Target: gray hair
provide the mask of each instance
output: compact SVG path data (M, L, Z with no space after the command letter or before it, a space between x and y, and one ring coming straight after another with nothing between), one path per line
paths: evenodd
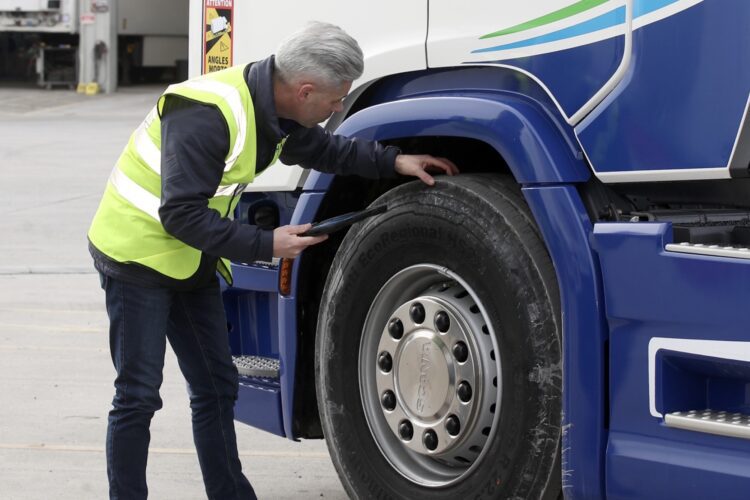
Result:
M363 53L356 40L337 26L327 23L314 21L309 23L302 29L292 34L279 45L275 57L275 69L283 81L292 82L301 78L313 78L321 83L335 86L347 81L353 81L361 76L364 70Z

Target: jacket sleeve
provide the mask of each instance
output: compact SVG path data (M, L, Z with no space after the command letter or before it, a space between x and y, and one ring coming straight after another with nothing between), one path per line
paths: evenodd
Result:
M290 134L285 144L280 157L281 161L288 165L298 164L304 168L309 168L323 172L341 175L355 175L375 179L397 176L394 170L395 158L401 152L398 148L391 146L384 146L376 142L356 139L349 139L343 136L333 134L318 126L311 128L301 128Z
M251 262L257 260L271 260L273 248L273 233L251 225L241 224L208 207L208 200L213 197L219 185L224 169L224 160L229 148L229 136L226 124L220 112L214 107L190 102L177 97L168 97L161 121L161 201L159 213L163 227L171 235L189 245L210 255L242 262Z

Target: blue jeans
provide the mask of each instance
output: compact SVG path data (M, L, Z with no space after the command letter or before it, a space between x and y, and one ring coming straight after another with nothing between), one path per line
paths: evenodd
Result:
M234 406L238 392L238 373L232 362L226 331L226 322L218 280L206 287L190 291L178 291L162 288L145 288L102 275L102 287L106 293L107 310L110 320L110 352L117 373L113 406L109 414L106 446L107 466L111 498L120 500L143 499L147 497L146 470L150 434L149 427L153 414L163 406L159 395L167 339L176 354L181 371L188 383L194 440L207 494L210 499L256 499L254 491L242 471L238 455L234 425Z

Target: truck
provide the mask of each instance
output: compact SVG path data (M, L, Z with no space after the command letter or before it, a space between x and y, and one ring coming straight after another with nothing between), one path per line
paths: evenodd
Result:
M345 101L345 109L324 124L330 132L451 159L462 172L428 187L415 180L337 177L282 164L271 165L242 193L234 219L266 228L317 221L364 208L386 205L389 211L351 226L292 260L232 263L234 282L223 289L228 339L241 377L235 419L292 440L324 438L343 486L351 498L664 499L747 498L750 480L750 334L745 308L750 301L750 62L750 3L745 0L481 0L464 4L442 0L278 4L224 0L190 0L189 75L267 58L283 37L313 19L338 24L358 40L365 54L365 71Z
M38 74L37 83L48 86L56 83L73 84L78 80L77 69L80 65L93 64L88 58L98 63L109 54L117 57L120 82L125 85L148 82L169 81L187 77L188 7L186 0L162 0L155 2L144 0L0 0L0 56L4 62L4 74L14 80L28 80L31 67ZM104 16L112 12L117 16L112 28L116 30L117 46L109 47L102 31L93 32L94 23L110 23ZM78 54L81 37L88 30L93 38L89 54ZM103 74L98 80L107 79Z
M78 29L77 6L77 0L1 0L0 5L0 28L4 31L51 33L73 33Z

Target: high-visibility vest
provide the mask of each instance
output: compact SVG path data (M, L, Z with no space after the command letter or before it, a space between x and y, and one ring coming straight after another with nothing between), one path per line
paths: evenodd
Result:
M223 115L229 131L229 150L225 160L224 171L216 193L208 201L209 208L216 210L223 218L232 214L242 191L254 178L256 167L256 138L254 109L251 96L244 78L244 65L208 74L168 87L156 105L134 132L112 171L103 196L88 233L89 239L98 250L118 262L141 264L169 277L182 280L196 273L202 253L167 233L161 223L158 211L161 194L161 116L166 96L178 95L194 101L215 106ZM232 283L229 260L219 259L218 270L228 283ZM271 163L277 160L283 146L282 140Z

